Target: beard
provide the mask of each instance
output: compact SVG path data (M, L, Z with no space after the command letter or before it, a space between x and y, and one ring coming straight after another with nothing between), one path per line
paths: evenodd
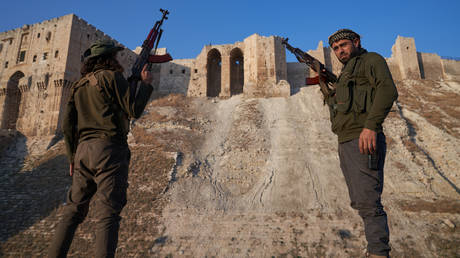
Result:
M342 64L346 64L351 58L350 56L352 55L343 55L338 58L339 60Z
M358 55L360 49L353 46L351 52L349 53L345 53L341 55L338 57L339 61L343 64L346 64L349 60Z

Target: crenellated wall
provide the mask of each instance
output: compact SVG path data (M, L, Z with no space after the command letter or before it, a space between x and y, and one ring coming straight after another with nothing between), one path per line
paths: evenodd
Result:
M246 44L242 42L236 42L235 44L215 45L206 45L194 61L180 60L172 61L175 63L188 62L190 71L190 83L186 86L187 95L192 96L226 97L231 96L231 89L232 79L231 68L232 64L240 67L240 66L244 67L243 71L246 71L241 76L245 83L249 75L246 68L248 64L248 57L246 54ZM168 66L168 64L164 64L161 66Z
M0 33L0 129L15 129L27 136L42 135L52 135L60 132L62 114L69 95L69 90L73 82L79 78L83 52L96 39L111 38L74 14L64 16ZM136 54L129 50L125 50L120 54L121 62L127 69L132 64Z
M168 64L161 64L161 71L170 69L170 76L166 78L164 73L161 73L160 90L166 88L162 85L178 82L178 76L169 68L171 65L176 66L180 69L191 71L188 76L189 80L184 82L181 87L186 91L188 96L229 97L233 95L243 93L249 96L289 96L289 85L287 82L287 66L284 48L281 44L281 39L275 36L265 37L255 34L247 38L242 42L237 42L233 44L217 45L208 45L204 47L199 55L194 59L186 59L173 61ZM184 79L184 75L180 78Z
M421 79L421 75L417 53L415 45L415 40L412 38L407 38L398 36L395 43L392 48L392 58L394 58L399 65L400 73L403 79Z
M387 59L390 69L395 80L415 79L440 80L460 80L460 61L446 59L442 59L439 55L432 53L427 53L417 52L414 39L405 37L398 36L395 43L392 48L392 56Z
M447 80L460 81L460 61L448 59L441 59L443 74L443 78Z
M243 40L234 44L216 45L209 45L204 47L196 59L183 59L175 60L169 63L159 65L156 69L161 72L159 87L161 92L185 92L189 96L228 97L242 92L231 92L232 73L231 68L232 61L230 52L237 49L242 51L244 66L241 72L244 76L243 93L247 96L252 97L289 96L289 87L291 95L297 88L305 86L305 78L317 76L315 72L302 63L296 62L286 63L286 50L281 44L280 38L273 36L265 37L254 34ZM392 56L386 60L393 77L397 81L407 79L447 80L460 80L460 61L444 59L435 54L417 52L414 39L398 36L392 48ZM338 76L343 66L329 47L324 47L320 40L317 49L306 52L324 63L327 68Z
M17 130L27 136L38 135L52 135L60 132L61 119L70 91L71 84L80 77L80 70L83 60L83 53L95 40L112 38L74 14L64 16L0 33L0 128ZM274 36L267 37L254 34L234 44L206 45L195 59L177 59L167 63L152 65L153 84L159 94L180 93L188 96L207 97L228 97L239 94L243 94L248 97L286 97L295 93L298 88L305 86L305 79L317 75L304 64L296 62L286 63L286 52L280 37ZM417 52L414 39L398 36L392 48L392 56L386 59L393 77L397 81L406 79L449 80L460 81L460 61L442 58L436 54ZM316 50L309 50L308 53L322 62L335 74L339 74L342 66L331 49L320 41ZM129 76L131 67L137 56L136 51L125 49L119 53L118 58L125 69L125 77ZM165 54L167 49L158 49L157 54Z
M24 25L23 27L1 33L0 42L3 46L0 55L0 89L5 89L5 94L0 96L0 103L1 129L16 129L27 135L43 135L54 134L59 116L60 96L64 87L57 87L54 81L62 79L65 69L68 50L70 27L72 23L72 15L67 15L62 17L56 18L32 25Z
M192 78L194 73L198 73L194 69L195 63L195 59L180 59L178 60L174 60L170 62L166 63L162 65L156 65L159 67L158 76L153 76L159 78L159 84L158 91L161 93L179 93L185 95L187 94L187 90L192 82L191 78Z
M439 55L431 53L425 53L417 52L414 39L398 36L392 48L392 55L386 60L394 80L398 81L408 79L444 80L453 80L460 81L460 61L448 59L442 59ZM328 69L338 75L343 65L338 60L332 50L328 47L323 47L321 40L317 49L306 51L310 54L325 64ZM288 80L293 87L300 87L305 85L305 77L313 77L317 74L310 69L306 69L304 65L295 62L293 63L288 63Z
M433 80L438 81L443 80L443 73L442 60L440 56L436 54L430 53L425 53L417 52L417 59L421 77L423 79Z

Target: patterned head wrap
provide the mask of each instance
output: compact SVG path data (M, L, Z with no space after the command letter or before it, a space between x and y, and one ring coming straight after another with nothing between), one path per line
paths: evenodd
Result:
M348 39L353 41L355 38L360 39L360 35L349 29L341 29L337 31L330 36L329 35L328 42L329 40L329 44L331 47L333 43L339 41L339 40Z

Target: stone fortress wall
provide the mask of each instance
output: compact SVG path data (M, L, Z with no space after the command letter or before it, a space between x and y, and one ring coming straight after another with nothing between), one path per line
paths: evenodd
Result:
M15 129L27 136L52 135L60 132L62 114L70 92L70 85L80 77L80 69L83 59L83 53L96 39L110 39L110 37L74 14L64 16L0 33L0 129ZM177 59L167 63L153 65L154 86L160 94L178 93L193 97L229 97L233 95L242 94L248 97L264 97L289 96L305 85L305 78L315 76L314 72L307 68L305 64L294 62L286 63L286 51L279 36L266 37L254 34L234 44L206 45L195 59ZM435 54L417 52L414 39L398 36L392 50L392 55L387 61L393 77L396 81L408 79L445 80L460 81L460 61L444 59ZM324 47L320 40L316 50L307 51L322 62L330 69L338 75L342 66L329 47ZM129 75L129 69L134 62L139 49L133 51L126 49L119 54L120 63L125 67L125 76ZM158 49L157 54L165 54L167 49Z
M177 59L165 64L159 65L161 70L159 82L159 90L165 93L172 92L185 93L189 96L228 97L242 92L246 95L267 97L274 96L289 96L298 88L305 86L305 78L316 76L315 72L307 68L305 64L297 62L286 62L286 52L281 44L281 38L275 36L265 37L254 34L240 42L232 44L205 46L196 59ZM397 81L406 79L451 80L460 81L460 61L442 58L437 54L417 52L414 38L398 36L392 48L392 56L386 59L393 77ZM336 74L340 73L342 66L329 46L325 48L321 40L316 50L306 51L326 65L326 67ZM243 90L239 79L243 82Z
M173 92L186 94L188 96L227 97L243 93L249 96L269 97L289 94L290 89L287 80L287 72L286 53L279 37L272 36L265 37L254 34L240 42L222 45L206 45L195 59L177 59L165 64L158 65L154 70L159 77L158 88L160 92L169 93Z
M0 33L0 123L1 129L16 129L27 136L44 135L52 135L60 131L61 123L61 115L67 101L70 87L74 81L80 77L80 71L83 53L95 39L111 38L74 14L64 16ZM120 55L123 64L127 69L134 61L137 55L129 50L124 50Z

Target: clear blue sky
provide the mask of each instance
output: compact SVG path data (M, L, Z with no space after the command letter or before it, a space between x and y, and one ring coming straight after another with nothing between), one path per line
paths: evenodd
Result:
M0 20L0 32L72 13L77 15L126 46L132 49L141 44L154 22L162 16L158 8L168 9L170 13L169 19L163 25L164 33L159 47L167 47L173 58L196 58L205 44L230 44L243 39L255 33L265 36L276 35L290 38L290 43L305 50L316 49L318 43L321 39L326 45L328 36L339 28L350 28L361 34L363 47L387 57L391 56L391 47L398 35L414 38L418 52L436 53L441 56L460 57L460 51L456 44L460 43L460 0L430 0L342 1L326 0L306 1L254 1L246 0L218 1L168 0L130 1L87 0L73 1L63 0L59 1L43 0L39 1L6 1L2 4L2 14ZM294 57L287 53L288 61L294 61Z

